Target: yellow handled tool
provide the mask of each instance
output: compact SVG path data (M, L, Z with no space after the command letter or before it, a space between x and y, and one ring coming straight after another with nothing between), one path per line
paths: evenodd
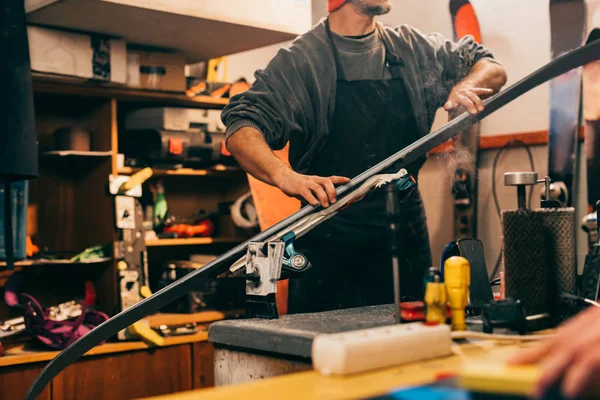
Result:
M145 168L134 174L125 182L119 187L119 192L124 193L132 189L137 186L142 184L150 178L153 174L153 169L149 168Z
M444 264L444 281L451 310L452 320L452 330L459 331L466 331L465 308L468 305L470 281L470 264L466 258L455 256L447 259Z

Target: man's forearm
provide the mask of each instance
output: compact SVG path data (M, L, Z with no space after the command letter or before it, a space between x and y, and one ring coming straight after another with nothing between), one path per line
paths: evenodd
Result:
M469 82L474 87L492 89L496 94L506 84L507 76L504 67L498 64L485 59L479 61L474 65L469 74L464 80Z
M274 154L266 142L262 134L257 129L250 127L244 127L239 130L229 137L226 144L227 148L245 171L260 180L271 185L278 186L278 180L283 173L289 172L290 168Z

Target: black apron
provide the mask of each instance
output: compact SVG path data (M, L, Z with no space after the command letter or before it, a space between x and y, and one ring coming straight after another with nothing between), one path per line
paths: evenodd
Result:
M385 190L377 190L369 197L355 203L331 219L321 224L298 241L296 248L305 253L313 265L301 278L290 280L289 295L289 313L315 312L346 308L393 303L392 267L388 239L388 223L385 213ZM419 136L415 116L401 75L402 61L389 52L390 46L379 30L375 33L382 36L386 50L386 64L392 76L390 80L347 81L327 21L326 26L335 59L338 79L334 113L327 139L308 169L307 175L354 177L417 140ZM416 189L411 196L402 202L402 226L400 234L400 267L401 295L406 298L422 299L423 276L432 264L426 218L420 194ZM417 174L424 161L422 159L407 168L413 175ZM290 147L303 145L291 139ZM385 173L397 172L399 168L392 168Z

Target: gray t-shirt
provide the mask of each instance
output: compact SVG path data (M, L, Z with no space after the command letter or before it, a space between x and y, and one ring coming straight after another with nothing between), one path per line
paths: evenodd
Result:
M358 38L345 37L332 32L333 41L337 49L342 65L342 69L345 75L345 79L350 81L359 80L370 80L391 79L391 74L385 63L385 56L386 52L384 43L378 31L376 30L366 37Z

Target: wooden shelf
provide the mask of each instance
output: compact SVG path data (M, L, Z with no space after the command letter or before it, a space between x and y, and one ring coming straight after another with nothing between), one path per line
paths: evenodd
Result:
M58 265L62 266L67 265L80 266L95 265L108 262L112 260L112 258L101 258L82 262L75 262L68 260L53 260L49 259L27 260L16 261L14 270L11 271L4 269L0 271L0 287L3 287L8 279L13 273L21 271L26 267L50 265ZM0 268L6 268L6 261L0 261Z
M196 62L258 48L291 40L303 32L298 31L288 32L289 28L285 25L271 29L266 29L235 21L226 21L210 12L216 5L201 5L197 0L175 1L155 0L151 1L127 0L47 0L42 2L38 1L27 1L28 22L56 27L103 34L124 39L127 43L175 49L183 53L189 63ZM308 25L303 31L310 29ZM272 21L276 23L279 18Z
M7 366L48 361L59 355L58 351L30 350L24 346L19 346L7 350L4 355L0 357L0 368ZM107 343L97 346L83 356L93 356L98 355L109 354L148 349L157 347L141 341L128 341L122 342ZM166 337L164 347L190 343L207 341L209 334L205 331L201 331L192 335L187 335Z
M146 246L149 247L183 246L202 245L219 244L217 243L228 244L237 244L241 243L244 239L236 238L177 238L175 239L162 239L150 240L146 241Z
M228 104L229 98L223 98L219 99L208 96L202 96L188 97L184 94L180 93L136 89L118 85L71 78L61 78L53 75L37 74L33 73L33 84L34 92L38 93L57 94L75 96L103 98L114 98L119 101L149 103L159 103L163 105L182 106L193 108L221 109Z
M76 262L65 259L43 259L27 260L15 261L15 267L21 267L41 265L85 265L102 263L107 262L113 260L110 258L99 258L86 261L78 261ZM6 267L6 261L0 261L0 267Z
M196 169L185 168L170 170L153 169L153 176L194 176L198 177L203 176L224 176L239 175L244 173L240 168L232 168L222 167L224 168ZM141 170L141 168L122 167L117 171L121 175L131 175Z

